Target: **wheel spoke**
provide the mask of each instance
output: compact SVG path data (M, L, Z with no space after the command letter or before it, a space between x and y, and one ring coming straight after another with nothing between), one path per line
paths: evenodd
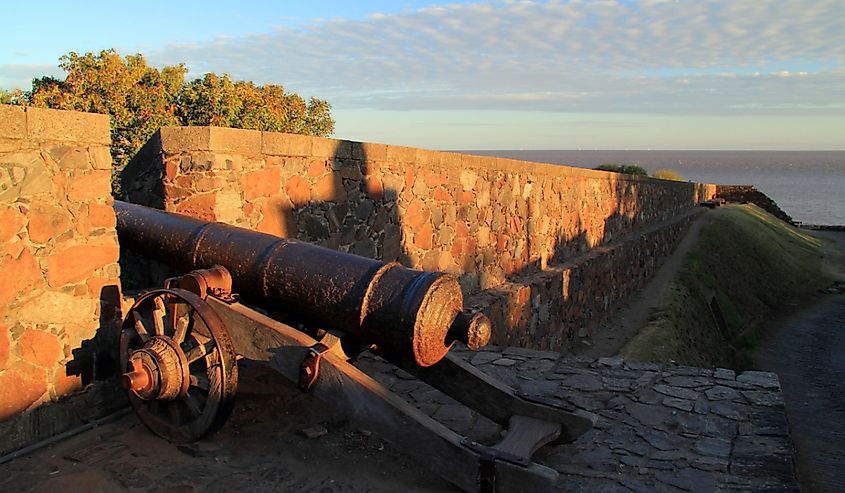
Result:
M143 342L146 342L149 338L149 334L141 319L141 318L137 310L131 312L135 321L134 326L136 331L140 337Z
M190 385L205 391L209 391L209 381L206 375L202 374L193 375L193 373L190 377Z
M125 371L133 371L132 357L141 347L151 357L182 361L176 367L188 381L174 393L174 388L167 388L155 395L151 392L129 392L130 400L140 419L156 433L177 444L196 440L219 427L230 412L237 383L237 363L233 345L223 322L208 304L178 289L174 288L147 292L141 295L131 309L120 333L120 357Z
M213 340L208 340L207 342L201 343L194 347L185 354L188 363L190 364L207 355L212 353L215 349L215 345Z
M185 314L179 318L175 318L175 311L174 316L175 321L174 324L174 328L173 341L178 344L181 344L185 339L190 322L189 314Z
M160 336L164 335L164 325L163 318L166 312L162 296L158 296L154 298L155 308L152 313L153 324L154 326L155 334Z

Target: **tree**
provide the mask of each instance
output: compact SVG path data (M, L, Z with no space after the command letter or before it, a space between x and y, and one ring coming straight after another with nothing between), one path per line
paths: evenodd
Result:
M28 96L29 103L35 106L109 114L111 127L111 150L115 168L121 169L159 127L170 125L180 125L176 110L186 70L183 65L165 67L161 70L147 66L142 55L129 55L124 59L113 50L106 50L97 55L90 53L82 55L72 52L62 57L60 67L68 74L63 81L49 76L33 80L32 89Z
M596 170L620 173L633 175L644 176L648 175L647 171L643 168L639 166L633 165L621 165L610 163L606 164L603 164L595 168Z
M332 134L334 122L330 114L330 105L325 101L313 98L307 103L297 93L286 93L283 87L278 85L255 86L252 82L240 81L233 82L228 75L220 76L208 73L201 79L196 79L187 84L182 94L179 115L184 125L209 125L323 136Z
M162 126L183 125L206 125L287 132L319 136L329 136L335 127L328 102L313 98L307 103L297 94L285 92L279 85L257 86L251 82L232 81L228 75L207 74L186 84L184 64L164 67L160 70L148 66L143 56L139 54L122 57L112 49L81 55L71 52L60 59L60 67L68 74L64 80L48 77L35 78L23 102L35 106L109 114L111 118L112 154L115 171L119 171L150 137ZM113 179L113 192L119 196L119 184Z

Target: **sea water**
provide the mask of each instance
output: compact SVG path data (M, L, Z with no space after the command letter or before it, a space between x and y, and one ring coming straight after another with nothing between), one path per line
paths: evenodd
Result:
M651 172L661 168L671 169L690 181L705 183L753 185L777 202L780 207L797 221L810 224L845 225L845 151L677 151L665 150L655 151L595 150L498 150L494 151L459 151L465 153L505 157L515 159L591 168L606 163L638 165Z

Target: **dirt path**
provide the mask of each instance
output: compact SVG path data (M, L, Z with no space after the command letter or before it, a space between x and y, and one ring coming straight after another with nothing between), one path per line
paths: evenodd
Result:
M696 218L674 251L665 261L645 287L637 294L629 298L625 305L614 314L597 330L593 336L574 349L575 354L593 358L613 356L646 325L653 310L658 307L666 295L673 279L680 267L688 251L697 243L701 228L712 220L716 211L707 211Z
M757 368L778 373L783 390L793 443L796 449L798 476L804 493L845 491L845 399L845 293L828 294L771 329L755 353L754 362ZM839 254L830 257L839 261L828 265L841 281L845 281L845 232L813 232L814 236L834 240L828 246L838 246Z

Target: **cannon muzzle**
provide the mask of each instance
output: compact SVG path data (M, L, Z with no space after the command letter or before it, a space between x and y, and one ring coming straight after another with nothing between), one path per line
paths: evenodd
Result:
M425 272L406 268L395 262L386 263L293 240L282 238L221 223L209 222L115 200L118 234L121 246L187 271L221 265L231 273L234 289L245 296L278 308L318 328L336 329L378 346L380 353L425 367L438 363L446 354L453 341L460 340L474 350L486 344L490 337L490 323L484 315L463 316L462 294L456 277L440 272Z

